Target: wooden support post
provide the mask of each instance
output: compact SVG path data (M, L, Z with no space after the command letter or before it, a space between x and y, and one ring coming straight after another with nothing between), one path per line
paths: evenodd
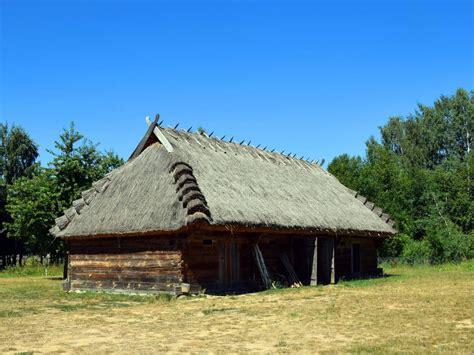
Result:
M223 287L226 282L225 277L226 273L225 272L225 245L223 240L218 241L218 254L219 280L219 287Z
M69 254L70 253L66 252L64 258L63 276L63 280L67 280L68 279L68 275L69 259Z
M331 284L335 284L336 283L336 279L335 260L335 251L336 247L335 236L334 238L330 238L329 240L331 252L331 277L330 282Z
M315 237L314 243L314 247L312 263L311 276L310 285L315 287L318 283L318 276L317 278L318 268L317 266L318 262L318 237Z
M269 289L272 287L272 283L267 269L264 261L263 256L259 248L258 244L253 245L253 251L257 266L258 266L265 289Z

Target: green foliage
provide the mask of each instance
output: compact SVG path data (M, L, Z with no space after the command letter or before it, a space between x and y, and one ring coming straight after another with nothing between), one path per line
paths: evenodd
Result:
M474 93L460 89L451 97L442 96L431 106L420 105L415 113L406 117L391 117L387 124L380 128L381 142L371 137L367 142L366 156L363 158L344 155L337 157L329 164L328 170L347 186L360 192L388 212L397 223L397 228L402 234L385 242L381 251L383 256L402 256L409 262L420 262L428 261L434 263L450 261L457 261L473 257L472 248L472 234L474 223L474 154L472 150L472 138L474 127Z
M386 240L382 246L381 254L385 256L390 258L397 257L403 254L405 247L412 239L408 235L404 234L398 234L393 237Z
M22 128L14 125L10 130L8 124L0 124L0 178L6 186L7 185L11 184L17 179L28 174L29 171L34 164L38 156L38 148L36 144Z
M6 234L6 223L11 222L11 217L7 211L8 190L10 185L25 176L30 176L35 167L35 163L38 156L38 147L29 136L21 127L15 126L9 127L8 124L0 124L0 238L5 238Z
M9 237L19 240L24 243L27 252L42 255L49 253L56 254L62 249L60 243L49 234L49 230L54 224L54 219L60 215L64 209L69 208L74 200L79 198L81 192L89 188L93 182L98 180L115 168L123 164L123 160L111 151L103 153L98 150L98 145L87 140L83 135L76 131L72 122L68 130L66 128L55 143L55 150L49 152L55 156L48 169L34 164L37 154L37 147L21 128L13 127L10 132L7 125L0 125L0 171L2 179L0 181L0 216Z
M37 172L30 178L25 177L17 180L11 185L8 188L7 210L12 219L6 226L9 236L22 241L27 246L27 252L44 255L55 248L53 237L48 232L49 228L54 224L54 220L59 212L59 194L55 185L56 181L51 171L37 167Z
M358 190L362 187L359 184L360 180L359 177L364 166L363 158L357 157L351 157L347 154L343 154L333 159L331 163L329 164L328 169L333 175L337 176L340 182L351 189Z
M15 267L11 266L4 269L0 271L0 278L25 277L33 277L31 276L40 277L54 277L62 279L63 273L63 265L56 265L44 266L36 263L19 267Z
M430 262L434 263L457 262L467 259L474 258L474 235L472 232L469 234L464 234L459 226L450 221L436 221L430 223L427 228L427 235L423 241L428 243L431 251L430 258Z
M404 260L410 264L427 263L431 260L431 254L430 243L426 240L419 240L407 239L403 249L402 254Z
M65 129L60 136L58 141L55 141L55 151L49 151L54 157L51 166L56 178L56 182L60 196L60 199L63 203L64 208L71 205L74 200L80 197L80 193L90 187L94 181L96 181L115 168L123 164L123 160L110 151L103 155L97 148L98 144L95 144L84 138L84 136L75 130L74 122L71 122L69 129Z

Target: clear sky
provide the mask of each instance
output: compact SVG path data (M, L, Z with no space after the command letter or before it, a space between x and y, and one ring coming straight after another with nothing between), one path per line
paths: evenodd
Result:
M473 90L473 6L471 1L452 0L340 1L47 1L0 0L1 24L0 120L22 125L40 146L41 162L46 163L51 157L45 152L71 120L75 121L78 130L105 149L110 149L127 158L146 130L145 116L160 113L166 126L179 123L182 128L201 126L220 135L235 136L235 140L251 139L253 144L259 144L327 161L341 153L364 154L366 138L378 134L378 128L391 116L412 113L418 102L430 104L442 94L450 95L459 87Z

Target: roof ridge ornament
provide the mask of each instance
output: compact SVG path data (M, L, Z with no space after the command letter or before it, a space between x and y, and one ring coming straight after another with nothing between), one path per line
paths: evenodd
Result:
M170 153L174 150L171 144L163 133L158 127L155 123L155 126L153 130L153 132L160 142L161 143L162 143L166 150ZM145 119L149 127L150 126L154 123L150 120L149 116L146 116ZM158 113L157 116L159 117Z

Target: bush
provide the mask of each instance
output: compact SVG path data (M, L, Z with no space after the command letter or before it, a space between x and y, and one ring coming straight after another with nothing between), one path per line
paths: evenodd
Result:
M390 238L385 239L381 248L379 256L383 258L394 258L402 256L404 248L407 243L411 241L411 239L408 235L404 234L398 234Z
M431 251L430 261L433 263L458 262L465 260L474 258L474 233L464 234L457 225L449 221L442 224L434 225L429 227L427 231L428 233L425 239L429 244Z
M430 262L431 258L431 251L430 244L425 240L418 241L410 239L407 239L405 242L402 255L405 261L410 264L415 264L426 263Z
M414 240L407 235L401 234L389 239L385 241L381 252L381 256L388 257L394 257L401 256L402 261L411 264L429 263L436 264L455 262L459 262L474 258L474 233L464 234L458 226L448 220L440 220L442 221L431 222L423 227L425 234L421 240Z

